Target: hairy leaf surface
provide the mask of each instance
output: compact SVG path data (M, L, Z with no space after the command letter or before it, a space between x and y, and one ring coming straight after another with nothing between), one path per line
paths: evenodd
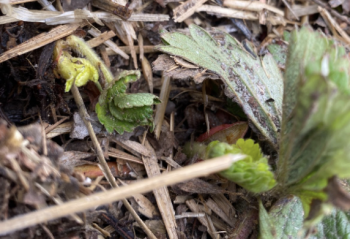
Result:
M303 224L303 209L300 200L294 196L290 195L280 199L273 205L268 213L267 212L261 202L259 202L259 215L260 237L261 239L270 238L279 239L300 238L299 233L302 228Z
M349 212L345 212L338 210L333 210L331 214L324 217L321 223L318 224L315 229L316 229L316 234L309 237L311 239L349 239L350 237L350 214Z
M300 196L306 216L309 213L311 202L316 199L324 201L328 198L324 190L328 183L328 179L336 175L340 177L350 177L350 156L348 152L350 144L350 123L349 71L350 67L349 61L345 57L343 48L339 48L331 41L317 33L312 33L309 29L304 28L297 32L292 33L286 69L285 82L283 125L282 125L277 178L282 190Z
M127 83L135 81L139 78L140 74L138 71L125 71L120 74L118 78L106 86L102 93L96 106L96 112L101 123L104 125L108 132L113 132L114 129L120 134L124 134L124 131L131 132L136 127L140 125L146 125L153 126L153 114L152 105L160 102L158 98L155 95L146 93L130 94L126 94Z
M235 39L228 34L224 33L214 38L203 29L195 25L190 25L190 29L191 37L185 35L177 32L162 34L162 38L168 45L158 46L158 49L169 54L181 57L188 61L214 72L221 77L226 86L226 95L235 101L241 106L251 122L254 129L265 137L271 144L277 148L278 134L281 122L282 110L283 78L272 56L268 54L261 59L252 55Z

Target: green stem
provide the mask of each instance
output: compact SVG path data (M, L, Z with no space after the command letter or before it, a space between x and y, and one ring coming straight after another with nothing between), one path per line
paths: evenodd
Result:
M100 93L102 93L103 89L100 83L97 81L98 82L94 82L97 88L99 89Z

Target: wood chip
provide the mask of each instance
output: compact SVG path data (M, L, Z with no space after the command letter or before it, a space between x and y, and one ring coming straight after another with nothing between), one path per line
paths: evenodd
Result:
M188 0L174 9L173 11L174 15L174 21L177 22L181 22L193 15L198 8L204 4L207 0Z
M133 11L126 6L123 5L115 2L111 0L92 0L91 3L94 6L101 9L112 13L118 16L124 20L125 21L130 17Z
M116 143L120 146L133 154L138 157L141 157L141 155L146 156L150 156L151 153L146 147L139 143L134 141L126 140L120 140L112 138L110 140Z
M74 122L66 122L59 125L48 133L47 133L46 137L49 139L50 139L63 134L67 134L71 132L72 131Z
M104 62L109 69L111 65L106 49L106 47L104 45L100 45L99 47L101 56Z
M347 34L332 17L329 12L325 9L321 7L318 7L318 9L320 13L330 29L332 30L334 28L339 33L341 37L340 40L341 40L345 43L349 45L350 43L350 38ZM336 32L333 32L334 35L336 35Z
M196 218L201 222L202 225L206 226L211 237L217 239L221 239L220 235L218 234L217 233L211 220L210 217L200 217ZM191 200L186 201L186 204L192 212L199 213L201 212L199 208L198 209L198 205L195 200L191 199Z
M106 40L105 42L104 40L104 44L109 47L117 54L121 56L126 59L129 59L129 56L118 47L115 43L110 40ZM96 29L91 29L88 31L92 36L97 37L101 35Z
M218 17L222 17L235 18L249 20L259 20L259 16L260 15L255 12L251 12L239 10L230 9L217 6L205 5L203 5L200 7L195 11L200 12L205 12L208 14L216 15ZM266 21L268 22L272 25L281 25L285 26L286 24L286 20L282 17L284 16L276 15L275 16L271 14L267 16Z
M206 201L206 205L213 211L223 220L229 225L234 228L235 222L230 219L227 215L218 205L215 201L210 198Z
M259 18L258 17L257 13L253 12L246 11L240 10L236 10L222 7L209 5L203 5L196 10L198 12L205 12L209 14L215 15L219 15L221 17L226 17L242 19L249 20L256 20Z
M101 34L94 38L88 41L87 42L88 45L92 48L93 48L100 45L101 44L113 37L117 35L112 31L107 31L102 33Z
M147 198L144 195L140 194L134 194L133 197L135 200L135 202L138 206L137 211L143 215L150 219L154 218L154 216L159 216L159 214L154 204ZM119 179L117 180L122 183L123 186L129 185L128 184Z
M58 121L54 124L47 127L46 126L45 133L47 134L52 131L52 130L56 128L62 123L70 117L63 117L62 119Z
M279 9L262 2L258 1L247 1L229 0L224 0L223 5L231 8L236 9L248 11L252 11L259 12L263 11L265 9L275 13L279 15L284 16L284 12L283 11Z
M310 15L317 13L318 13L318 6L316 5L305 6L301 5L294 5L291 7L296 16L298 17ZM291 17L293 16L291 12L290 14L288 10L287 15L287 17Z
M122 151L112 147L110 147L109 150L108 154L109 156L125 160L126 161L135 162L133 163L143 164L142 160L134 156Z
M150 45L146 45L148 46L143 46L144 53L154 53L159 51L154 47L156 46ZM124 52L127 54L130 54L131 52L131 50L129 46L120 46L119 48ZM110 48L107 48L106 50L108 55L113 55L117 54ZM140 52L140 47L138 46L134 46L136 54L139 54Z
M12 58L26 53L34 50L60 39L73 33L78 27L83 26L80 24L68 24L66 25L58 26L46 33L44 33L40 34L17 46L7 51L0 55L0 63L8 60Z
M153 190L154 195L156 199L159 210L161 213L162 218L168 233L169 239L174 239L178 238L176 230L177 226L175 218L175 213L173 207L167 187L160 187L160 188ZM156 154L154 150L146 139L145 144L146 148L150 151L150 156L148 157L143 156L144 165L148 176L150 178L161 174Z

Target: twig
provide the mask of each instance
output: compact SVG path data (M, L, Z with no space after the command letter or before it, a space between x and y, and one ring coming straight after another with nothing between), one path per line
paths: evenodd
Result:
M136 182L125 187L115 188L105 192L101 192L88 196L79 199L73 200L61 205L54 206L29 213L0 222L0 235L3 235L41 223L75 213L81 212L95 207L99 205L107 204L121 199L130 197L134 194L139 193L145 193L160 187L171 185L191 179L201 177L224 170L230 167L233 163L243 159L245 155L227 155L209 160L178 169L171 172Z
M97 156L103 173L110 184L113 188L117 188L118 186L112 174L104 157L103 152L95 134L90 121L88 120L89 118L87 111L82 98L77 87L73 84L71 91L79 110L80 115L84 122L88 130L91 139L96 151L97 151ZM154 235L137 214L126 199L122 199L124 206L127 208L134 218L142 228L149 238L156 239ZM117 200L112 200L115 201Z
M328 10L332 15L341 20L346 22L346 23L350 24L350 22L349 18L346 18L348 17L342 15L336 11L332 9L326 4L319 0L311 0L311 1L320 6Z

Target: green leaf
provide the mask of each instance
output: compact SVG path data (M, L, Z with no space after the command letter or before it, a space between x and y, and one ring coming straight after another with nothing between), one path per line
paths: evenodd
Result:
M122 109L118 108L113 104L109 104L109 108L110 112L113 116L119 120L124 120L130 122L144 122L152 119L153 109L148 106L139 107L126 109Z
M286 43L282 43L276 44L278 43L272 43L274 44L270 44L267 48L272 55L276 62L279 66L284 68L285 66L287 54L288 47Z
M158 46L158 49L169 54L181 57L188 61L214 72L221 77L226 86L226 95L230 98L235 100L243 109L245 113L254 126L253 128L277 148L278 132L280 127L282 112L282 103L283 81L281 74L273 58L270 54L265 55L262 59L253 56L244 49L240 43L228 34L223 33L219 40L215 40L211 35L201 28L195 25L190 25L191 38L178 32L162 34L162 39L170 45Z
M214 141L209 144L206 151L206 158L213 158L221 156L227 154L237 154L241 153L246 155L246 158L235 163L228 169L219 173L224 177L234 182L248 190L255 193L259 193L267 191L274 187L276 184L273 173L271 172L266 157L265 159L261 153L259 145L254 143L254 141L250 139L246 140L240 138L235 145L231 145L217 141Z
M273 205L268 214L266 211L260 200L259 203L259 215L260 237L261 239L270 238L279 239L300 238L299 233L303 226L303 210L302 205L298 197L297 197L291 195L281 198Z
M125 71L120 73L118 78L107 85L101 94L99 101L96 105L96 112L100 121L106 128L108 132L116 131L120 134L124 134L124 131L131 132L136 126L145 125L153 126L153 112L152 105L155 104L160 103L159 99L155 95L146 93L130 94L126 94L127 87L127 83L136 81L141 74L137 71Z
M344 212L337 210L333 210L331 214L324 217L322 221L315 227L316 234L309 237L311 239L350 239L350 213L348 212Z
M349 77L350 62L344 58L344 49L336 46L334 42L322 36L318 33L314 33L305 28L292 33L286 69L283 118L277 175L280 191L291 193L300 197L307 217L311 204L314 199L325 201L328 197L324 191L329 179L335 175L339 177L350 177L350 157L348 153L350 132L350 110Z
M121 94L114 97L114 105L122 109L126 108L141 107L145 106L149 106L153 105L155 100L158 101L156 96L151 94L145 93L140 93L136 94Z
M134 122L130 122L119 120L114 117L109 112L107 108L109 106L105 104L101 106L98 102L96 106L95 110L99 119L99 120L105 127L107 131L111 133L115 130L120 134L124 134L124 131L131 132L137 125L135 126Z

